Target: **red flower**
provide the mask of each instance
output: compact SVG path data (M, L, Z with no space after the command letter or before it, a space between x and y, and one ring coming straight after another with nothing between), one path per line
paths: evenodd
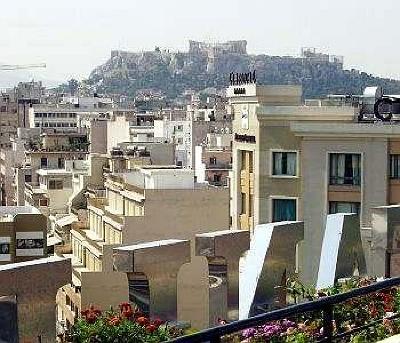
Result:
M96 322L97 318L97 317L94 313L90 313L86 316L85 320L88 322L86 323L93 324Z
M89 309L81 311L81 314L84 319L90 324L91 324L95 323L97 319L101 316L102 313L101 310L97 309L92 305L90 305Z
M121 318L117 317L119 316L114 316L116 317L111 317L113 318L109 319L108 324L111 326L118 326L121 322Z
M151 324L146 326L146 330L147 332L152 333L157 330L157 327L155 325Z
M370 312L372 317L374 318L378 315L378 311L375 305L372 305L370 308Z
M122 312L126 310L132 310L131 304L126 302L125 303L121 303L119 306L121 311Z
M149 320L145 317L142 316L142 317L137 318L136 321L138 324L144 326L148 324Z
M133 312L131 308L127 308L123 310L122 313L122 317L129 319L130 318L133 316Z
M160 325L165 324L163 323L165 322L160 319L156 318L152 323L154 325L158 328Z
M141 311L140 313L140 310L136 309L134 313L134 318L136 319L142 317L144 317L144 315Z

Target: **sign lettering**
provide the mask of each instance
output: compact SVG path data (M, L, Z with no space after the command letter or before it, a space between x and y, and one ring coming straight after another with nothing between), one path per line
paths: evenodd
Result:
M236 86L248 84L255 84L256 82L256 71L254 70L255 71L244 73L237 73L231 72L229 77L231 86Z
M256 139L255 136L252 136L244 134L245 135L238 134L236 133L234 137L236 142L252 143L256 143Z

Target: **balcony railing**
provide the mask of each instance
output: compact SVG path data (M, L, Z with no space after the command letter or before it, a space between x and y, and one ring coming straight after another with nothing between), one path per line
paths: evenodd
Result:
M194 334L177 338L169 342L172 343L201 343L205 342L214 343L220 343L222 338L227 335L238 333L244 330L267 324L267 323L285 319L310 312L322 311L322 320L323 324L322 337L319 338L318 342L331 342L338 341L342 342L345 338L368 329L382 323L382 318L374 320L363 326L353 328L347 331L338 333L334 333L334 306L350 300L377 292L396 286L400 286L400 277L397 277L376 283L340 294L324 297L314 301L307 302L258 315L254 317L237 321L224 325L204 330ZM400 317L400 313L397 313L387 319L392 319Z
M208 163L206 165L206 169L215 169L228 170L232 169L232 164L230 163L222 163L218 162L214 164Z
M357 186L360 185L361 181L361 177L360 176L352 177L344 177L334 176L330 176L330 185L353 185Z

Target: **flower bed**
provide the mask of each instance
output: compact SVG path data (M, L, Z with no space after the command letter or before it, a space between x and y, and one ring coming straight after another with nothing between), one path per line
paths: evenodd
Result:
M375 325L348 336L335 342L372 343L400 333L400 318L395 318L394 314L400 312L400 290L396 288L391 288L363 297L354 298L335 307L333 324L334 334L345 333L377 320ZM245 330L238 334L223 338L225 342L235 342L258 343L264 342L279 343L308 343L317 341L322 338L323 331L322 326L322 312L307 313L283 320L268 323L264 325ZM375 279L352 279L339 284L334 287L318 292L309 287L305 287L297 281L289 281L287 285L287 291L293 303L297 303L301 298L301 301L311 301L326 296L342 293L358 287L366 286L376 281Z
M112 310L103 312L93 306L86 310L81 312L81 317L71 329L69 340L74 343L107 343L111 342L120 343L142 343L146 342L151 343L165 342L172 338L180 336L183 332L167 325L167 324L158 319L151 320L135 309L128 303L124 303L119 306L119 311Z
M128 302L120 305L119 311L108 311L104 313L93 307L82 312L82 316L73 327L71 333L71 341L75 343L106 343L110 342L121 343L151 343L164 342L184 334L183 330L179 330L169 326L157 319L151 320L136 310ZM334 307L333 324L334 334L345 333L376 321L374 325L354 333L335 342L372 343L394 335L400 333L400 318L393 316L400 312L400 289L394 287L361 297L353 298ZM259 343L263 342L280 343L308 343L315 342L323 336L322 314L320 310L303 314L248 329L236 334L224 337L222 341L228 343ZM295 303L315 300L322 297L341 293L376 282L376 279L352 279L338 284L334 287L318 292L312 288L303 286L299 281L288 281L286 289L291 303Z

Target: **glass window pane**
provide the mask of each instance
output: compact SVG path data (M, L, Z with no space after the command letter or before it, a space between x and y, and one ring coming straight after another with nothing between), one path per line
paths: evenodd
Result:
M360 185L361 181L361 154L330 154L329 162L329 166L330 184L335 185L340 185L344 184L351 185Z
M297 156L297 154L293 152L273 152L273 158L272 162L273 166L272 171L273 169L273 175L281 175L296 176L297 160L296 162Z
M296 200L294 199L273 199L273 222L288 221L295 221L296 219Z
M330 214L343 213L354 213L359 214L360 212L360 203L356 202L337 202L333 201L335 202L329 202L329 212Z

